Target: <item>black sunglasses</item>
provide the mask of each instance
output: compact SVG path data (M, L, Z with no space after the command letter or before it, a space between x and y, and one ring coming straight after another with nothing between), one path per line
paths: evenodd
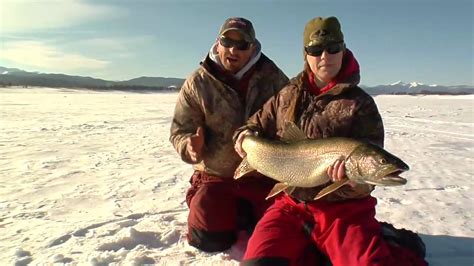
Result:
M220 44L224 47L229 48L233 47L237 49L238 50L247 50L250 48L251 44L251 43L244 40L235 40L228 38L224 37L220 37L219 40Z
M330 54L334 54L338 53L343 50L344 46L344 44L342 43L336 43L331 45L323 46L318 45L312 46L306 46L305 49L306 53L311 56L321 56L323 52L323 51L327 51Z

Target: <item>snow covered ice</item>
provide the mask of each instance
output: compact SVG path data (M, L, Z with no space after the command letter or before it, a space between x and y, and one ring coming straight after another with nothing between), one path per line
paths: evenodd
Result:
M242 252L238 247L225 252L207 254L190 247L185 240L187 208L184 198L192 168L181 161L168 140L171 121L177 93L157 93L97 92L82 90L42 88L0 88L0 265L63 263L97 265L110 263L120 265L156 264L161 265L237 265ZM474 154L474 95L460 96L397 96L381 95L375 97L386 128L386 149L410 164L411 170L402 175L409 180L407 185L398 187L377 187L373 195L378 198L377 218L419 233L427 245L427 259L430 265L473 265L474 251L473 196L472 189Z

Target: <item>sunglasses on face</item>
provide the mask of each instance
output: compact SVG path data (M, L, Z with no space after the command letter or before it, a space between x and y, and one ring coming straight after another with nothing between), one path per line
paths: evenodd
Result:
M323 52L323 51L327 51L330 54L336 54L343 50L344 46L343 43L335 43L337 44L333 44L325 46L316 45L314 46L306 46L305 49L306 53L311 56L321 56Z
M224 47L229 48L233 47L237 49L238 50L248 50L250 47L251 45L252 44L244 40L235 40L228 38L224 37L220 37L219 40L220 44Z

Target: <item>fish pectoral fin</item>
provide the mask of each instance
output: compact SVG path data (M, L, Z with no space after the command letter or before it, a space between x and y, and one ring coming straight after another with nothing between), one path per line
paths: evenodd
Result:
M321 198L333 192L344 185L345 185L351 180L347 179L343 179L345 180L338 181L328 186L323 189L315 196L314 200L320 199Z
M287 187L284 191L286 192L284 193L290 194L294 192L292 191L294 191L296 187L292 186Z
M242 161L235 171L234 174L234 179L238 179L247 174L251 172L256 171L255 169L251 167L247 159L247 157L244 157Z
M267 196L266 199L268 199L276 195L289 187L289 185L285 183L278 183L274 185L274 186L270 192Z

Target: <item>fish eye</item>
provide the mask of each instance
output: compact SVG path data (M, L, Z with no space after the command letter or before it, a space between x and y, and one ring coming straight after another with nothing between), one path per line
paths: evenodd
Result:
M381 164L386 164L387 162L388 161L384 158L381 158L380 161Z

